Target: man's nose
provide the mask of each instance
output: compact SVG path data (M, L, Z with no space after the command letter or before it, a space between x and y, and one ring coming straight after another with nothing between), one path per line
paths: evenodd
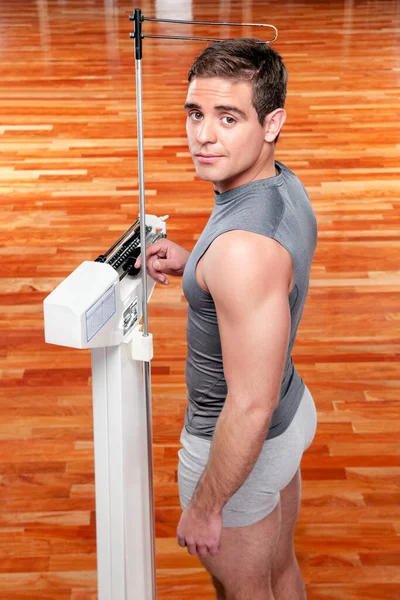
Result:
M215 143L217 140L216 136L215 125L212 120L208 119L203 119L199 125L197 129L197 138L198 142L202 144L211 143Z

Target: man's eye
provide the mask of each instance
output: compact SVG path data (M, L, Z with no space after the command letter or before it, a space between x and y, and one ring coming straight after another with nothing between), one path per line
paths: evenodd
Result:
M226 124L231 125L235 123L236 122L234 118L229 116L225 116L224 118L223 116L223 122Z
M195 112L190 113L190 117L193 121L197 121L201 119L202 117L202 113L197 111Z

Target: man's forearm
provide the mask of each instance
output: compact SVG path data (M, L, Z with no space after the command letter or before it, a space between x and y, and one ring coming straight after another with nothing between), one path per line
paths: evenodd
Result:
M243 483L251 471L261 451L266 435L273 410L257 408L243 408L227 401L217 422L212 444L209 460L193 496L192 503L202 511L208 513L219 512L224 505Z

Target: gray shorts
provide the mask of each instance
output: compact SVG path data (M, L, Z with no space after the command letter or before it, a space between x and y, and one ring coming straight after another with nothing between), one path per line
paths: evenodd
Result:
M279 502L281 490L285 488L291 480L299 467L303 453L312 443L316 431L317 421L317 416L315 404L311 394L306 386L299 406L291 423L284 433L272 439L265 441L258 459L248 477L242 485L228 501L223 508L223 521L224 527L239 527L251 525L262 519L272 512ZM211 440L189 434L184 427L180 440L183 447L179 451L178 477L181 508L185 508L191 499L208 460L211 444Z

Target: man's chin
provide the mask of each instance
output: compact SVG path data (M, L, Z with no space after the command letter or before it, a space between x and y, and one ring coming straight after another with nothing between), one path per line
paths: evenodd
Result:
M198 178L204 181L215 182L218 177L216 177L216 173L214 172L213 174L212 169L202 168L198 168L197 166L196 170L196 174Z

